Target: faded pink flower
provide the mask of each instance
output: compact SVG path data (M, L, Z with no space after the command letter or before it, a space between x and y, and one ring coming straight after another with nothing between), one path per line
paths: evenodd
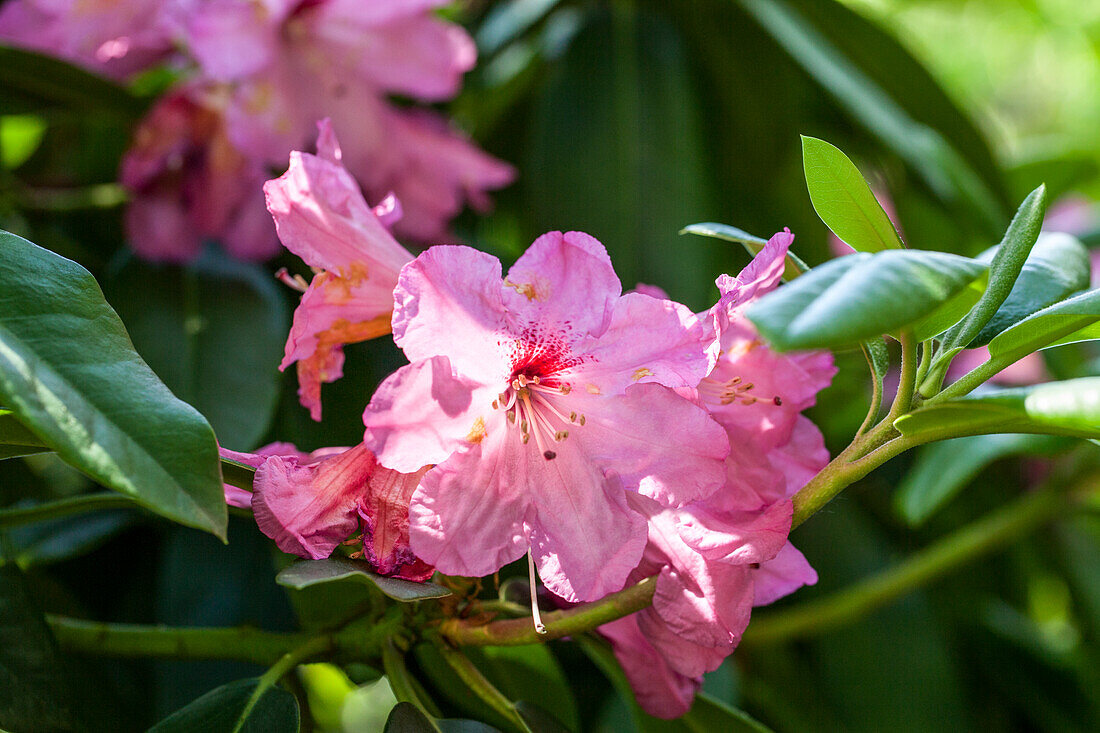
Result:
M9 0L0 9L0 41L32 50L53 55L81 65L92 71L116 78L122 78L155 65L168 57L173 49L170 36L160 17L165 3L161 0Z
M265 260L277 253L279 246L269 218L263 209L263 183L268 176L264 166L242 155L227 139L224 117L217 106L222 102L211 90L189 84L162 98L142 121L121 164L120 179L133 198L126 213L127 234L134 250L143 257L154 261L187 262L199 255L204 237L218 237L230 255L246 260Z
M296 310L281 370L297 361L300 400L316 421L321 417L320 384L337 380L342 374L343 346L389 333L394 300L393 292L401 268L414 258L389 233L386 226L401 216L401 208L391 195L372 211L355 181L341 163L342 153L328 120L319 123L318 156L292 151L288 172L264 185L268 205L282 243L318 271L306 289Z
M255 454L243 454L222 449L222 455L257 468L248 504L242 502L244 490L226 486L227 501L236 506L250 506L260 530L273 539L281 551L313 559L327 558L342 543L357 532L362 534L362 555L381 574L422 582L432 575L433 569L415 557L409 546L409 500L425 469L405 474L378 465L373 454L362 445L351 448L325 448L306 455L289 444L278 443L262 448Z
M646 541L645 520L627 504L626 492L637 490L670 506L706 496L720 484L728 445L722 430L697 406L671 389L694 387L710 366L701 344L706 328L683 305L638 294L624 295L602 244L585 234L552 232L539 238L502 279L499 260L466 247L434 246L403 269L395 292L394 337L411 362L381 384L364 415L365 440L382 464L403 472L434 463L412 498L411 541L417 555L447 573L483 577L531 550L547 588L569 600L591 600L619 588L639 560Z
M466 32L431 13L443 0L368 2L333 0L254 2L250 0L176 0L175 19L185 43L195 57L203 75L229 89L228 116L231 140L244 154L274 166L282 163L288 150L301 149L310 137L316 120L330 116L341 130L356 130L354 139L346 141L345 162L373 200L394 192L406 208L397 233L423 240L446 240L448 222L468 201L478 209L488 204L484 191L505 185L514 178L511 167L488 156L458 136L440 116L426 110L402 110L388 102L387 95L398 94L429 102L448 99L458 91L464 74L476 61L476 49Z

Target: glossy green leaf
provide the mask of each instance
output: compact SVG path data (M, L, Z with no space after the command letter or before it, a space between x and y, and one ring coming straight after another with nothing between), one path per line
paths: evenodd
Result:
M384 728L384 733L500 733L497 729L479 721L460 719L440 719L430 717L409 702L399 702L391 711Z
M284 300L273 278L257 264L237 262L213 248L208 248L198 260L186 267L145 263L133 257L115 270L106 287L107 299L115 306L140 354L176 395L198 409L212 425L221 445L237 450L255 449L270 426L279 392L280 376L279 367L289 326Z
M1016 388L985 392L929 406L898 418L894 424L903 435L928 440L933 440L979 434L1008 433L1036 433L1071 436L1094 439L1100 437L1100 377L1090 377Z
M817 214L836 236L857 251L873 252L904 247L900 235L875 197L869 185L853 162L839 149L827 142L813 137L802 136L804 173L811 201Z
M744 247L750 256L754 256L760 252L766 244L768 240L758 237L733 226L709 222L688 225L680 230L680 234L691 234L719 239L740 244ZM781 278L785 281L789 281L808 271L810 267L794 254L788 251L785 260L784 272Z
M905 475L894 497L894 503L898 514L911 526L919 526L954 497L986 467L995 461L1006 456L1022 454L1047 454L1070 445L1073 441L1053 436L999 434L964 437L935 443L922 449L912 467Z
M14 47L0 45L0 105L6 114L27 113L58 113L86 114L90 110L104 110L128 117L137 118L145 109L146 103L115 83L52 56Z
M79 265L8 233L0 233L0 401L61 458L107 487L129 495L154 512L181 523L225 536L226 510L213 431L199 413L173 395L138 356L115 312L107 305L93 277Z
M251 492L252 488L256 469L244 463L223 457L221 459L221 469L224 482L230 485L245 489Z
M67 667L45 622L30 597L23 574L12 564L0 565L0 729L33 733L80 730L66 671Z
M49 452L49 448L44 446L41 440L22 425L10 410L0 409L0 460L45 452Z
M985 272L985 266L973 260L944 253L909 250L890 250L872 254L858 253L830 261L776 291L765 296L747 309L747 315L771 344L781 350L842 347L899 330L919 321L968 287Z
M23 568L66 560L86 554L99 547L121 532L135 524L140 518L138 512L125 510L107 510L88 514L77 518L67 517L30 524L9 530L9 539L13 560Z
M245 679L226 684L203 695L150 728L148 733L193 733L198 730L207 733L235 733L237 723L258 683L258 679ZM298 733L300 718L297 700L291 693L276 685L267 689L254 706L240 728L240 733Z
M928 315L924 317L911 326L916 341L922 341L938 336L961 320L979 302L986 290L988 283L988 272L981 275L936 308Z
M346 579L353 579L376 587L387 596L395 600L407 602L439 598L451 595L450 591L441 586L430 582L420 583L378 575L370 570L369 564L348 559L334 557L321 560L306 560L292 564L278 573L276 580L278 584L300 590L317 584Z
M1039 186L1025 198L1012 220L989 265L989 283L980 299L968 313L942 338L942 347L946 353L957 347L967 347L999 310L1012 291L1039 236L1047 204L1045 186Z
M833 96L848 113L906 161L941 200L961 207L977 222L987 228L999 226L1003 210L993 165L980 171L960 150L968 150L969 145L953 146L940 130L952 124L942 115L936 120L919 118L921 109L915 104L908 109L867 71L878 59L870 59L861 67L853 63L852 57L859 54L859 44L845 39L851 34L842 22L836 22L831 37L822 33L824 15L845 15L845 10L833 2L800 4L798 8L783 0L739 0L739 4L761 25L808 74ZM847 22L867 34L869 23L848 10ZM956 121L963 116L956 111Z
M1034 313L995 337L989 344L990 357L1008 364L1032 352L1055 345L1079 342L1100 338L1100 290L1090 290L1074 297L1055 304Z

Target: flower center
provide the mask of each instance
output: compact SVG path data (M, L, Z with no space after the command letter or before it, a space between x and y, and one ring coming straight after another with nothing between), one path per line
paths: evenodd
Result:
M705 399L724 405L728 405L737 402L743 405L751 405L763 400L772 402L776 406L782 406L782 398L777 395L769 399L750 394L754 387L754 383L745 383L740 376L724 381L720 381L707 377L703 379L698 387L699 394Z
M553 386L548 386L540 376L521 373L514 376L508 386L492 404L493 409L504 409L509 424L518 428L523 444L528 444L533 436L536 446L544 459L552 460L558 456L552 446L569 438L569 427L585 425L585 417L572 410L567 414L553 401L573 391L570 384L552 378Z

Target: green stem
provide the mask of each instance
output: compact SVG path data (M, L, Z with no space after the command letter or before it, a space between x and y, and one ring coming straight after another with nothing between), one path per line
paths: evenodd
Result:
M382 644L382 655L383 669L392 691L398 701L410 703L415 706L423 713L430 718L436 717L437 713L430 710L417 691L417 684L410 674L405 664L403 654L398 648L393 638L389 637Z
M882 405L883 395L883 385L881 377L876 373L874 361L869 348L865 345L861 343L861 348L864 354L871 372L872 380L872 392L871 401L866 415L862 423L856 433L857 437L862 435L872 426L880 411Z
M528 731L528 725L519 714L512 702L495 687L466 656L444 642L437 642L436 646L441 655L451 668L467 687L489 706L522 731Z
M915 386L921 385L928 372L933 360L934 339L926 339L921 346L921 356L914 381Z
M881 445L862 457L849 463L850 451L858 453L859 442L854 443L836 458L792 497L794 511L792 522L792 530L818 511L846 487L859 480L875 469L916 444L902 438L896 438ZM874 430L868 437L875 436ZM890 427L888 423L882 423Z
M898 389L886 419L891 425L896 418L909 411L913 398L915 386L915 378L917 370L917 360L916 343L911 331L903 330L898 337L901 346L902 358Z
M480 625L457 619L447 619L439 627L440 635L456 646L507 646L533 644L568 636L574 636L648 607L651 603L656 581L651 577L621 591L609 595L598 601L584 604L567 610L551 612L541 616L546 628L546 634L538 634L529 618L496 621Z
M1027 534L1064 511L1072 503L1062 489L1047 489L1025 495L978 521L940 540L897 565L825 598L753 620L744 637L745 644L764 644L811 636L856 620L877 608L914 590Z
M267 691L300 664L331 648L331 640L325 637L314 637L301 645L285 654L261 676L256 687L241 713L231 733L240 733L248 718L255 706Z
M266 665L275 664L282 656L312 640L310 635L301 633L277 633L248 628L179 628L151 625L103 623L47 614L46 619L62 649L83 654L114 657L153 657L184 660L207 659L233 659ZM334 637L327 635L318 638L325 639L332 649L335 645Z
M99 493L84 495L48 502L25 508L0 510L0 527L11 527L54 519L76 514L107 509L126 508L140 508L136 501L127 495L115 493Z
M990 359L974 369L925 402L926 406L966 395L995 375L1011 363L1006 363L1002 360L995 361Z

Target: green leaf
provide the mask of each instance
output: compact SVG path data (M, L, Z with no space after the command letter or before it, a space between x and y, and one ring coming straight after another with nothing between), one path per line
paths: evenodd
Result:
M46 126L45 122L39 117L32 115L5 115L0 117L0 165L9 170L14 170L24 163L35 151L41 142Z
M31 733L78 730L82 728L77 722L67 672L69 668L60 656L51 633L28 593L24 576L13 564L0 565L0 729Z
M438 719L430 717L420 710L413 704L406 702L399 702L391 711L384 728L384 733L500 733L497 729L479 721L460 719Z
M1100 290L1090 290L1036 312L996 336L988 345L991 358L1003 363L1011 363L1032 352L1057 345L1100 339Z
M799 11L783 0L740 0L739 4L760 24L807 73L835 98L842 108L905 161L940 199L964 211L975 221L987 228L999 227L1004 207L998 194L1000 186L995 165L974 166L986 162L966 158L971 154L979 154L985 146L981 138L968 128L962 145L955 148L944 135L960 133L963 116L957 109L951 116L951 105L933 83L924 85L924 92L931 91L946 108L935 119L923 114L919 104L901 105L898 93L904 94L905 84L899 80L893 94L871 72L879 58L862 59L858 66L852 59L861 55L860 41L851 42L852 31L859 30L863 39L876 43L879 51L886 44L872 24L834 2L799 4ZM887 49L897 61L899 55L896 42ZM821 32L831 25L830 36ZM904 73L919 65L911 63Z
M924 440L932 440L981 434L1008 433L1036 433L1100 439L1100 377L1089 377L1024 387L992 391L935 404L898 418L894 425L903 435Z
M698 693L691 709L681 720L692 733L709 733L713 731L722 731L726 733L771 733L771 729L759 722L743 711L719 701L703 693Z
M318 584L351 578L376 587L385 595L395 600L407 602L439 598L451 595L449 590L441 586L430 582L420 583L378 575L370 570L369 564L348 559L333 557L321 560L307 560L295 563L280 571L275 579L278 584L299 590Z
M1039 236L1047 203L1045 186L1041 185L1025 198L1011 222L990 263L989 283L977 304L942 338L942 346L946 353L957 347L966 347L999 310L1012 291Z
M971 436L938 442L922 449L912 467L905 475L893 500L897 513L911 526L920 526L975 478L986 466L1003 457L1020 454L1048 453L1067 447L1067 439L1051 436L1000 434Z
M1061 233L1045 233L1040 235L1009 296L982 330L970 343L971 347L989 344L998 334L1032 314L1089 287L1091 266L1088 251L1080 241L1070 235Z
M84 115L90 110L104 110L135 119L143 113L146 103L115 83L52 56L23 49L0 45L0 107L8 114L65 112Z
M945 253L910 250L888 250L874 254L858 253L830 261L776 291L765 296L747 309L747 315L771 344L781 350L842 347L889 333L895 333L931 314L966 288L985 272L985 266L973 260Z
M4 231L0 238L0 400L46 445L56 451L61 458L105 486L128 495L152 511L175 521L225 537L226 508L214 432L198 412L172 395L134 351L120 320L104 300L93 276L77 264Z
M750 256L754 256L760 252L766 244L768 240L752 235L736 227L710 222L704 222L687 226L680 230L680 234L691 234L719 239L740 244L744 247ZM783 281L789 281L808 271L810 267L794 254L788 251L785 260L785 267L782 277Z
M873 252L904 247L899 234L858 169L842 151L829 143L813 137L802 136L803 162L807 186L812 203L817 214L836 236L857 251Z
M560 724L571 730L580 730L580 717L572 690L560 665L548 645L537 644L524 646L472 648L465 651L466 655L509 700L525 700L530 704L552 712Z
M988 272L985 272L934 310L928 315L918 321L912 327L915 340L922 341L939 335L956 323L967 314L982 297L988 284Z
M19 422L10 410L0 409L0 460L45 452L49 452L49 448L45 447L39 439Z
M61 561L85 554L101 546L119 533L135 524L139 518L136 511L114 510L97 512L76 518L66 517L9 529L9 537L13 560L23 568Z
M234 733L236 725L258 683L258 679L246 679L232 682L210 691L151 727L148 733L192 733L197 730L206 733ZM269 687L256 703L240 729L241 733L297 733L300 723L297 699L291 693L277 686Z
M277 367L282 356L289 325L284 300L272 277L257 264L236 262L212 246L194 263L186 267L145 263L132 256L110 277L105 293L125 324L137 350L173 393L198 409L212 425L220 443L237 451L255 448L270 426L279 393L280 374Z
M542 708L526 701L522 700L516 702L514 706L518 714L532 733L568 733L573 730L580 730L579 725L575 724L571 727L566 727L554 716Z

